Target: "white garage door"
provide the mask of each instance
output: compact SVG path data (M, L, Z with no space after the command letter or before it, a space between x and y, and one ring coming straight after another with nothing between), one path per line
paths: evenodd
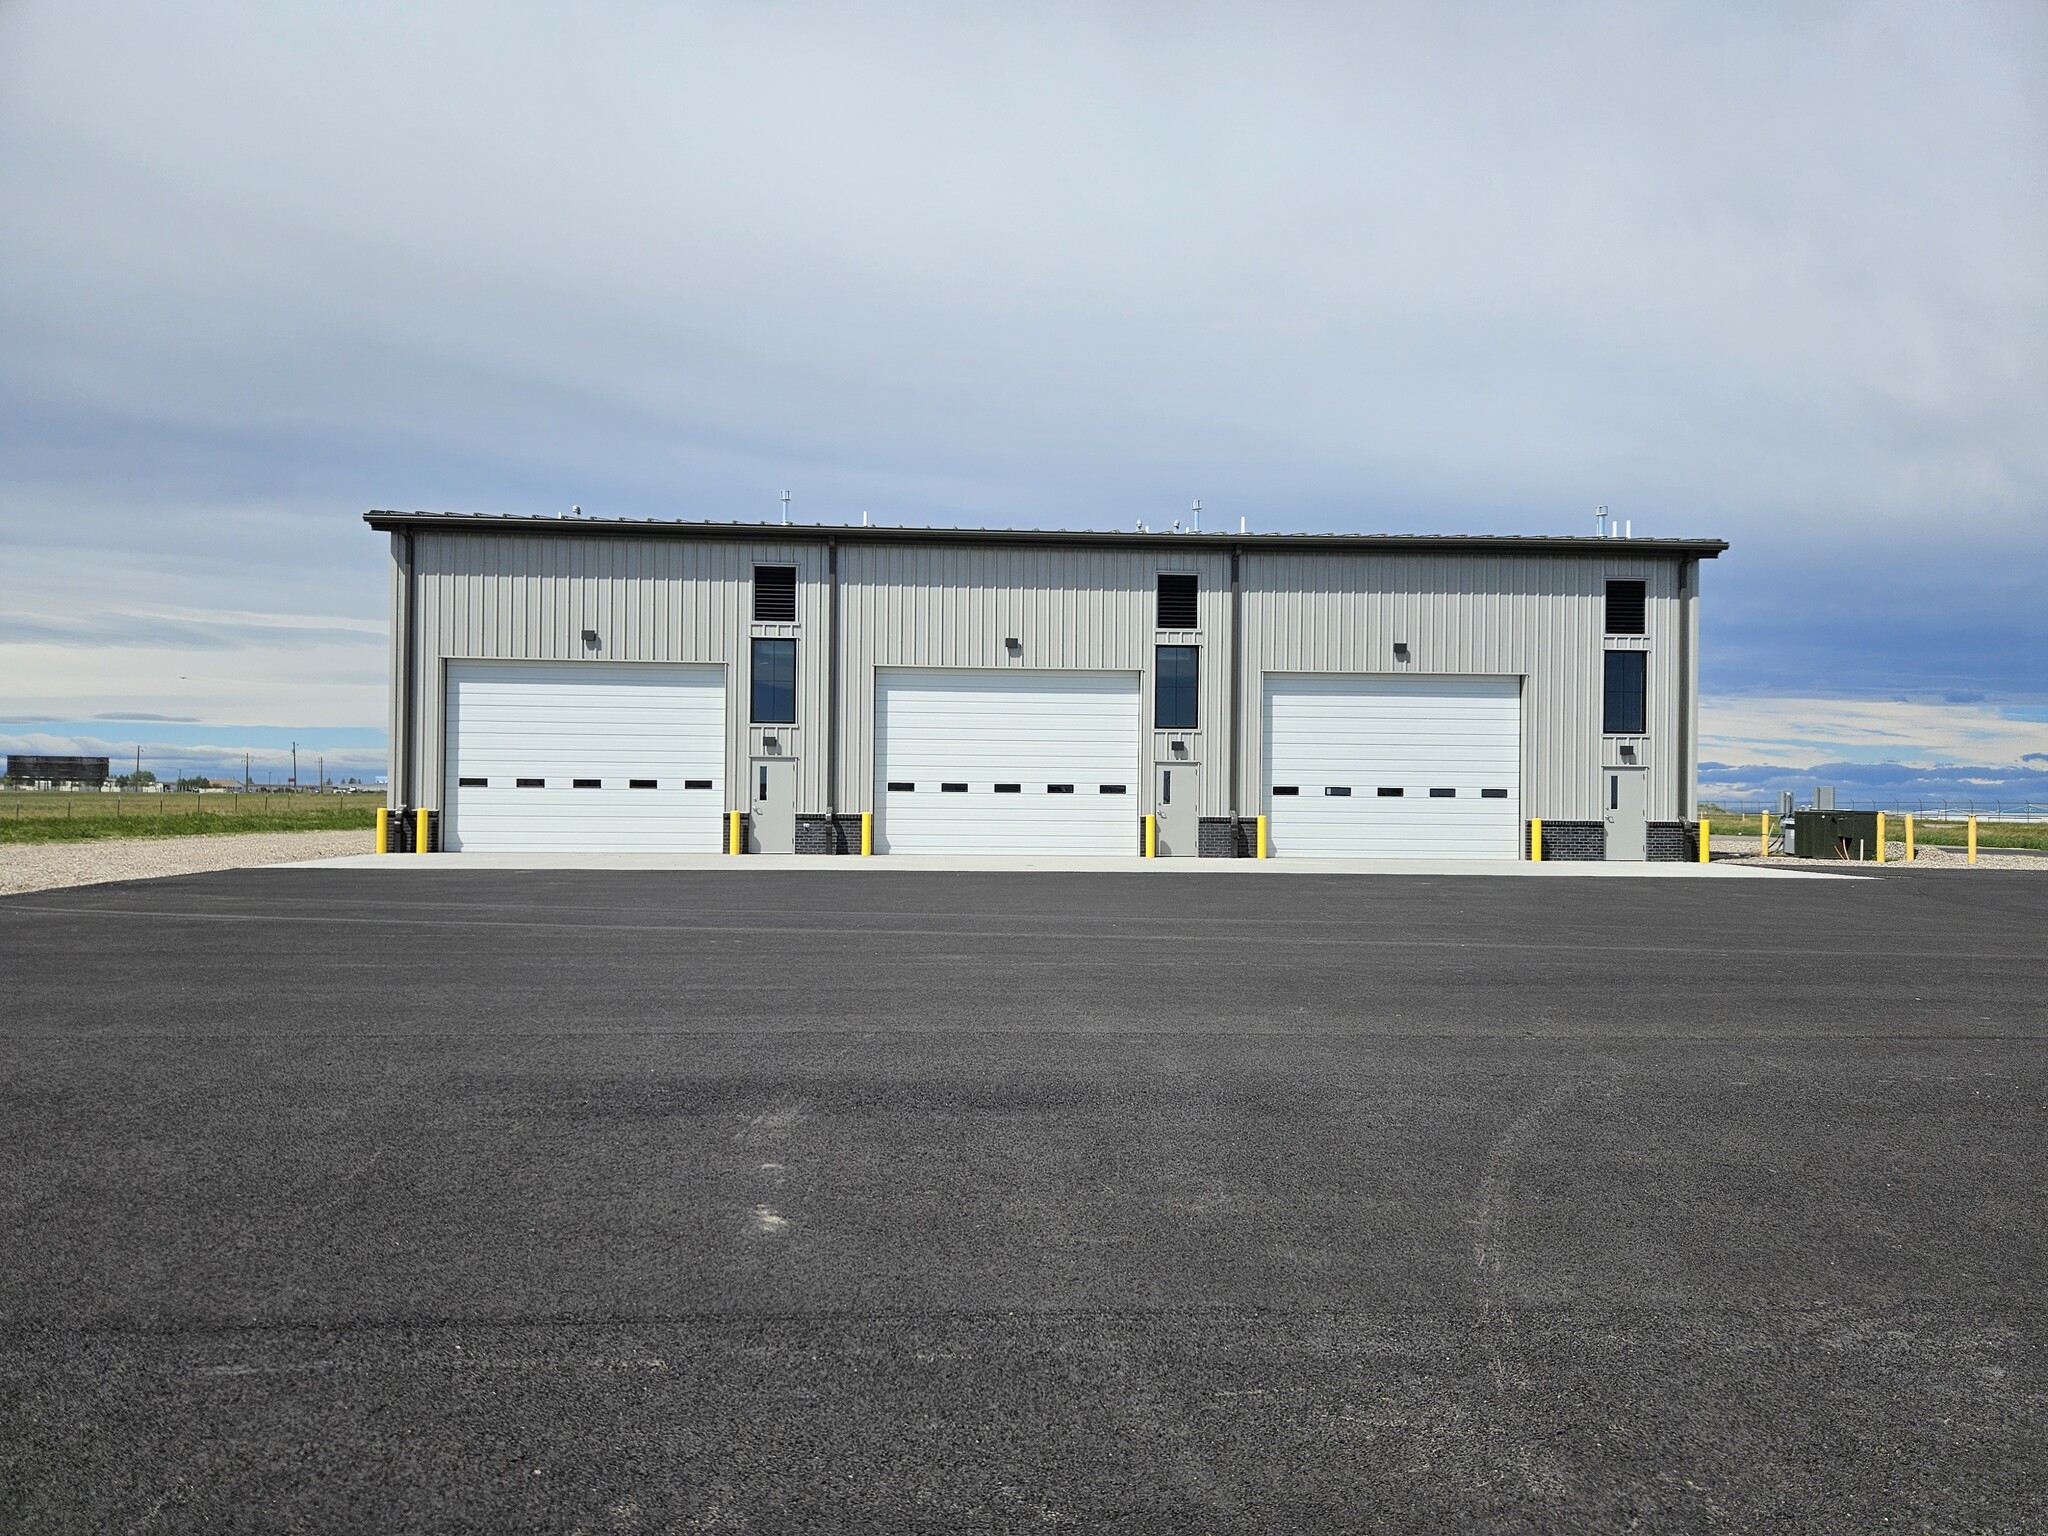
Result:
M1383 677L1269 676L1264 700L1264 750L1269 846L1275 856L1516 858L1519 850L1520 685L1514 678Z
M718 852L722 846L725 692L722 668L648 664L452 662L448 664L442 846L451 851L563 851Z
M1139 679L1135 674L981 671L884 672L877 679L877 850L886 852L1037 853L1128 855L1138 852Z

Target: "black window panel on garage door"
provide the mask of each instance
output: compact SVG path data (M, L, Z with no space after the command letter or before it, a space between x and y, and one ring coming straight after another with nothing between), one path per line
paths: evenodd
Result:
M1605 634L1621 636L1638 636L1646 633L1646 583L1641 580L1608 580L1606 584L1605 611Z
M1191 630L1198 627L1198 578L1191 574L1161 573L1158 577L1157 602L1157 628L1165 630Z
M794 622L796 618L796 568L792 566L756 566L754 572L754 598L753 619L758 622Z

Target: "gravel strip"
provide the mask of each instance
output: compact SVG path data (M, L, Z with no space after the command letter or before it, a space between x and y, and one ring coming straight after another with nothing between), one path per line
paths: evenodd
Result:
M149 879L368 853L374 851L374 833L367 830L244 834L49 844L0 845L0 895L122 881Z
M1995 866L2028 869L2048 869L2048 853L2027 849L1985 848L1980 848L1979 869ZM1758 840L1755 835L1726 835L1715 833L1710 844L1717 863L1723 856L1757 863ZM1917 843L1914 865L1968 867L1966 847ZM1824 859L1796 859L1773 853L1769 861L1773 865L1843 869L1844 861ZM1887 839L1887 864L1893 866L1906 864L1903 839ZM1863 867L1871 867L1868 860Z

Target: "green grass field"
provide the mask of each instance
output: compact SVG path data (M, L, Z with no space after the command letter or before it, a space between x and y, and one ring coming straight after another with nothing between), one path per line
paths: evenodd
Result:
M120 794L0 791L0 845L90 841L127 838L163 838L259 832L354 830L374 828L376 812L384 801L381 792L345 795L226 793Z

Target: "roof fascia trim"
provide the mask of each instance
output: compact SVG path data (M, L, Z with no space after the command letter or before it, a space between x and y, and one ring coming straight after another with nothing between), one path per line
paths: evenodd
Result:
M1715 558L1730 546L1725 540L1604 538L1593 536L1164 533L1041 530L936 529L813 524L798 525L480 515L374 510L364 513L364 521L379 531L395 531L650 539L694 539L756 543L799 542L984 545L1203 550L1226 556L1233 545L1251 552L1307 551L1367 553L1398 552L1510 552L1524 554L1577 555L1598 552L1656 558Z

